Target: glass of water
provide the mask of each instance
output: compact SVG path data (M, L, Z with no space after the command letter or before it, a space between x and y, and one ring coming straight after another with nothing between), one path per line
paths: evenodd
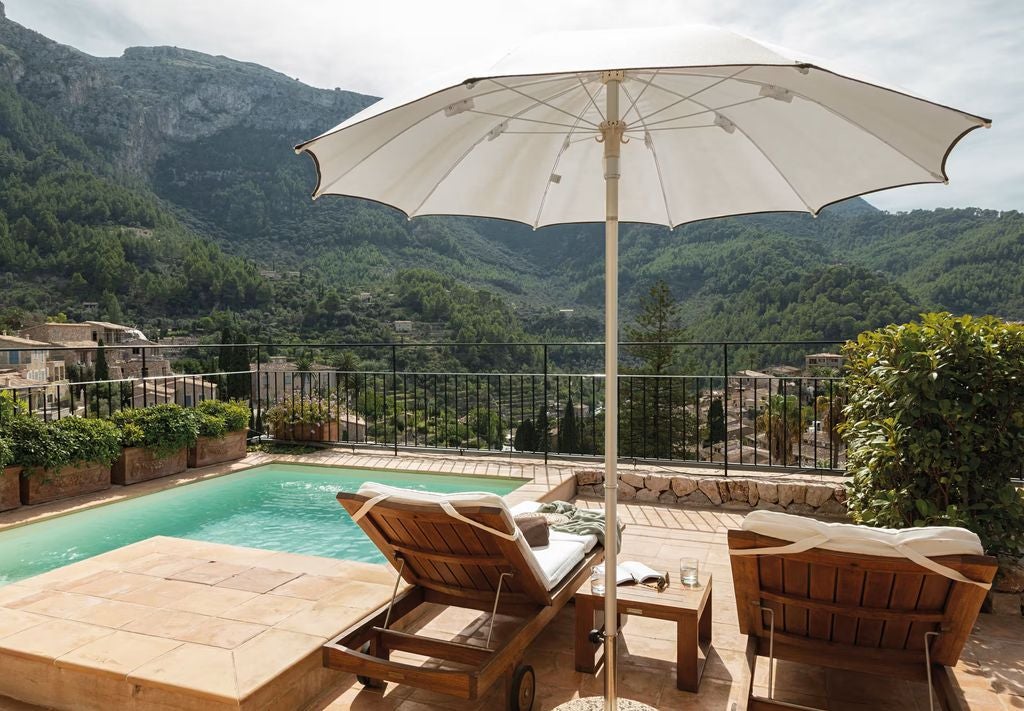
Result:
M591 572L590 580L591 592L594 594L603 594L605 591L605 579L604 570L598 566L593 566Z
M699 559L690 557L685 557L680 559L680 580L682 585L686 587L693 588L699 587Z

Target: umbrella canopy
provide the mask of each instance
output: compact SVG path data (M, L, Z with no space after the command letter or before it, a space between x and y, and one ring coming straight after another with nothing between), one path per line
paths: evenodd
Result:
M295 148L313 157L319 175L314 195L335 194L366 198L394 206L409 215L469 215L514 220L536 227L561 223L605 221L605 419L604 432L606 540L615 541L617 485L618 221L676 225L701 219L765 211L818 211L828 203L899 185L945 181L945 157L961 137L990 121L861 79L827 70L799 54L710 27L672 27L646 30L561 33L537 38L493 64L456 72L369 107L328 132ZM606 549L605 640L605 709L616 709L616 549Z
M297 147L313 155L320 173L314 196L331 193L369 198L396 207L409 215L449 214L504 218L533 226L605 220L600 146L594 139L605 116L603 70L625 70L620 99L626 130L621 156L620 221L676 225L706 218L766 211L816 211L838 200L893 186L946 181L944 162L951 147L968 132L989 120L819 67L800 54L710 27L674 27L649 30L572 32L539 37L490 66L469 67L374 104L323 135Z

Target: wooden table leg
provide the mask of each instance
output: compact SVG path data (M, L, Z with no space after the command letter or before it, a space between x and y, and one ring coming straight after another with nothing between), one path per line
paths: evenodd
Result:
M595 605L588 599L576 597L575 602L575 667L578 672L593 674L596 670L596 651L589 639L589 633L594 628L595 620Z
M681 616L677 621L677 643L676 647L677 675L677 688L684 691L697 692L699 683L698 664L699 625L695 614Z

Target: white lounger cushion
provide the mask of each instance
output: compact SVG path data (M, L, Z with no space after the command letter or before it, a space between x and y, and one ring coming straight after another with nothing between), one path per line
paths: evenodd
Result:
M485 492L464 492L449 494L440 494L389 486L373 482L365 482L356 493L371 499L416 505L435 505L439 507L444 503L449 504L456 510L463 507L486 506L498 508L504 511L508 526L507 531L495 531L496 536L514 534L514 542L519 547L531 569L547 590L553 589L574 568L582 561L585 555L596 543L596 537L590 536L586 537L560 533L554 538L543 548L531 549L513 522L513 514L502 497L496 494ZM539 505L534 501L516 507L516 513L534 512ZM594 538L594 543L589 542L588 538Z
M957 571L930 559L945 555L983 555L984 551L977 535L965 528L938 526L901 529L878 528L846 523L827 523L796 515L767 511L754 511L747 515L740 529L793 543L785 546L757 549L731 549L731 555L751 555L792 554L815 548L862 555L907 558L927 569L955 580L972 583L988 588L988 584L970 580Z
M817 548L875 556L906 557L899 547L909 547L919 554L929 557L960 554L983 555L984 551L977 535L967 529L944 526L920 527L901 529L877 528L847 523L828 523L797 515L762 510L749 513L741 524L742 529L785 541L799 542L812 537L824 537L824 541L813 546Z

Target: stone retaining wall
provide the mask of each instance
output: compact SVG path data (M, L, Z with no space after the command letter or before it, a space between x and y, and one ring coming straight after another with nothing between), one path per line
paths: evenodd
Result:
M780 482L743 478L690 475L674 475L650 472L620 472L619 479L618 500L623 501L676 504L702 506L714 506L741 511L764 509L804 515L809 514L834 518L846 518L846 491L841 484L819 483L800 481ZM587 469L576 472L577 495L603 498L604 470Z

